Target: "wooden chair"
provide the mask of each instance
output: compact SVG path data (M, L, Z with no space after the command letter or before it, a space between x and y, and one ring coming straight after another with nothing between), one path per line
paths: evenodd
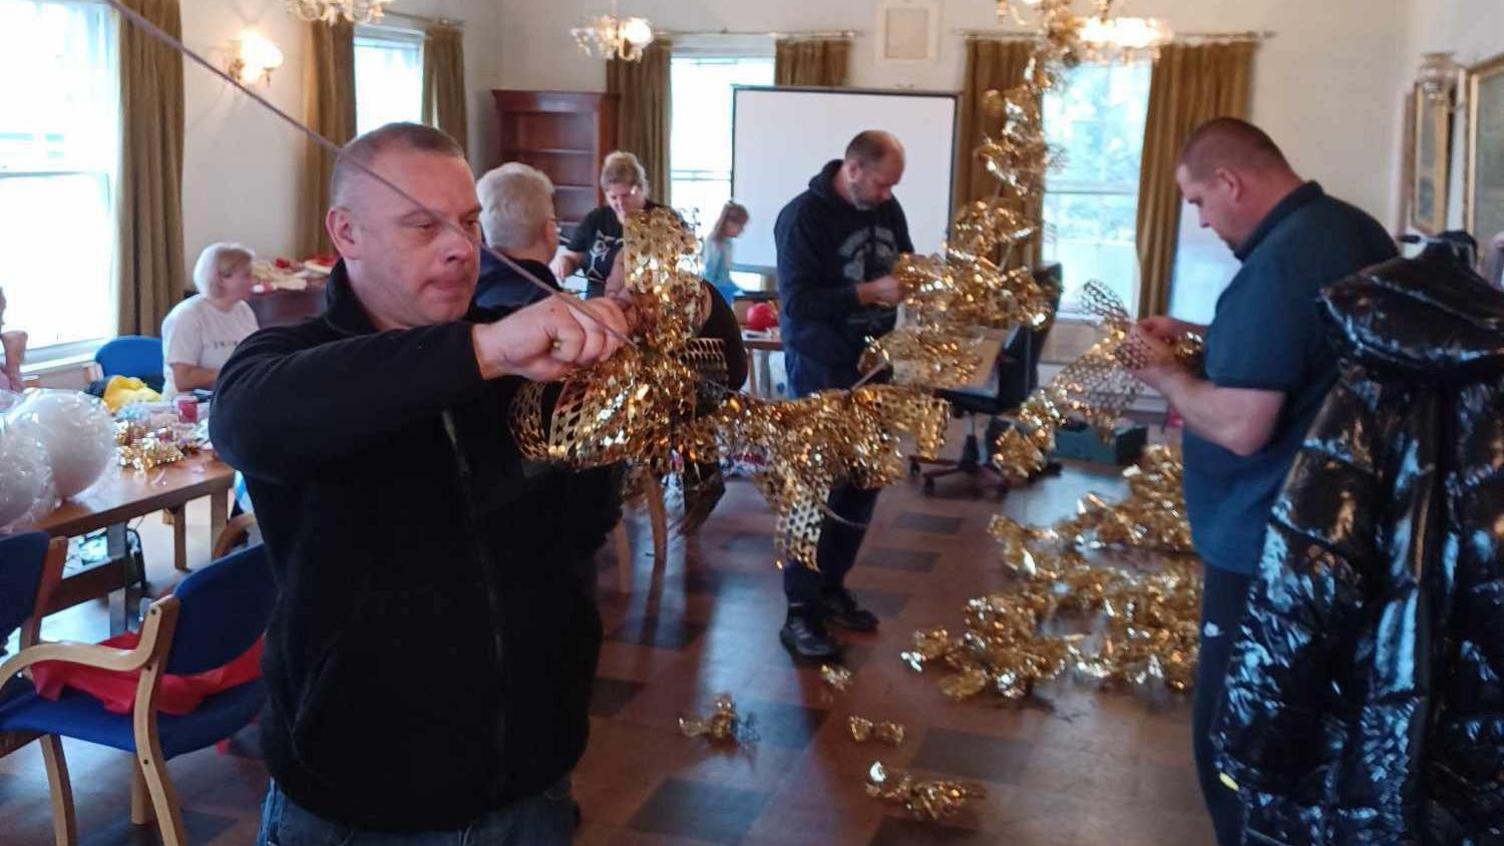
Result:
M33 690L21 690L0 702L0 732L22 731L45 735L50 744L65 736L131 752L135 758L131 810L132 823L143 824L156 817L164 846L184 846L186 837L180 805L166 766L167 759L214 744L248 724L261 709L265 692L259 678L209 696L191 713L183 716L162 715L156 706L163 674L192 675L221 667L245 653L263 633L276 594L264 548L259 544L209 564L184 580L172 595L156 600L147 610L138 644L129 650L74 643L39 643L29 646L0 666L0 678L11 679L41 661L55 661L119 672L139 672L132 714L111 714L97 698L68 690L56 701L44 699ZM56 779L49 759L49 783L52 788L57 842L62 846L75 843L73 800L59 751Z
M649 518L653 552L653 578L657 578L666 568L668 537L667 514L661 481L650 473L643 472L642 498ZM633 552L624 516L613 529L613 540L617 557L618 589L623 594L630 593L633 585L634 567Z
M52 592L61 579L69 542L64 538L49 539L47 533L35 532L0 539L0 639L13 629L20 628L20 646L23 651L38 644L41 623ZM60 737L32 731L0 731L0 758L24 747L34 740L40 740L53 804L54 837L57 843L70 845L76 842L76 827L66 763ZM22 694L29 685L25 680L12 681L12 674L0 675L0 711L13 695Z

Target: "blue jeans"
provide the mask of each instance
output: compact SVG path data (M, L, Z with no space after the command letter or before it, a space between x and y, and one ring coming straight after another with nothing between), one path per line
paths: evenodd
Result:
M570 794L570 782L567 776L553 787L536 796L521 800L477 819L463 830L408 833L393 833L361 830L324 819L297 805L273 781L263 803L261 827L256 846L569 846L576 826L576 806Z

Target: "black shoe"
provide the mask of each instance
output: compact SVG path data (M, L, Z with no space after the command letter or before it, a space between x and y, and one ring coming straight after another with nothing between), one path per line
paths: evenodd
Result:
M821 600L824 619L833 625L853 631L866 632L874 631L878 626L879 621L875 614L860 607L849 590L842 589L824 593Z
M791 609L786 621L779 634L780 642L796 657L813 660L838 658L841 654L839 645L830 637L821 621L813 615L803 611Z

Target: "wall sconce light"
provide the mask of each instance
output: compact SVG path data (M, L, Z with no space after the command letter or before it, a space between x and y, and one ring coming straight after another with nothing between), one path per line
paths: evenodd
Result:
M252 30L245 30L238 43L238 51L229 64L227 70L229 74L242 84L248 84L258 80L269 84L271 73L283 63L284 58L282 52L274 43Z

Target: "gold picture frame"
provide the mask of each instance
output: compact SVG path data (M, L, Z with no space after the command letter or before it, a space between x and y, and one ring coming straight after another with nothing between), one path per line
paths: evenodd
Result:
M1504 230L1504 54L1470 67L1467 76L1468 102L1468 123L1463 205L1463 226L1482 244L1487 243Z
M1444 99L1428 96L1418 84L1411 94L1412 132L1410 150L1410 174L1409 189L1410 226L1424 234L1435 235L1445 230L1449 200L1452 104L1450 96Z

